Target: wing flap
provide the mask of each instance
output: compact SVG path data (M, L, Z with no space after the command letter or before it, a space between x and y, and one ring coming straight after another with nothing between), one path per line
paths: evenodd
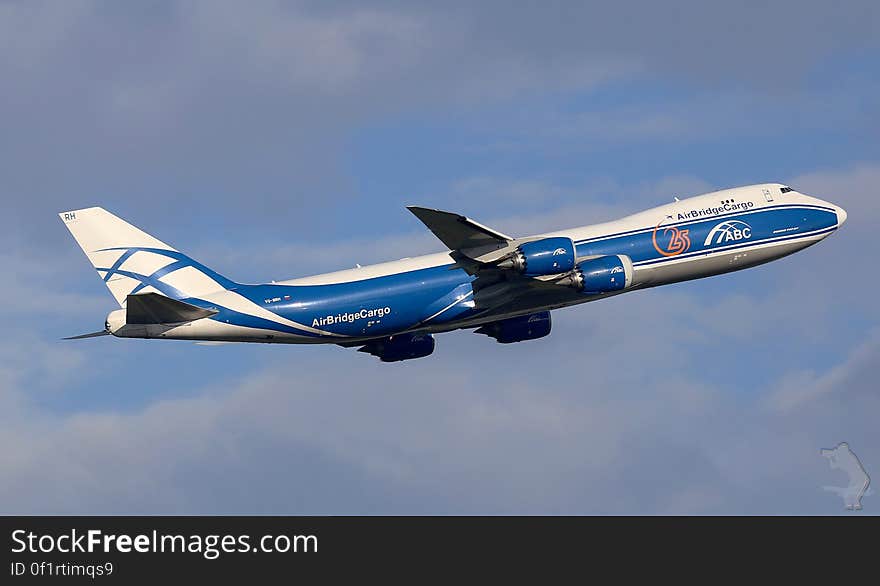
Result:
M142 325L151 324L167 324L188 322L218 314L217 310L202 308L185 302L172 299L156 293L146 293L142 294L128 295L126 299L126 323Z

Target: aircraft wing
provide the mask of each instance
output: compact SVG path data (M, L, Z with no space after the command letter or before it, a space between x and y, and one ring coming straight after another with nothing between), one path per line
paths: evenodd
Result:
M450 255L463 270L476 277L471 283L474 291L473 299L477 308L490 312L500 307L508 308L531 301L551 306L563 304L576 294L570 287L557 284L565 271L544 275L524 275L515 268L509 259L526 243L537 240L533 238L516 239L490 228L462 215L445 211L408 205L409 210L431 230L451 251ZM572 250L570 254L573 258L577 251Z
M513 243L514 239L462 215L445 211L415 206L407 206L409 210L420 220L454 253L458 253L469 259L484 262L498 258L504 254L499 254L502 250L506 253Z
M126 324L168 324L188 322L218 314L217 310L206 309L177 300L154 293L128 295L126 299Z

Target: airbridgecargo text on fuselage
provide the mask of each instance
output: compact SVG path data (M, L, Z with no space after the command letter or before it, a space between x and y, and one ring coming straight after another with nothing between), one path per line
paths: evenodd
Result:
M382 307L369 309L363 308L357 312L340 313L319 318L314 318L312 327L317 327L337 324L340 323L351 323L357 320L372 318L381 318L391 313L391 307Z
M678 213L678 220L683 220L702 217L719 215L720 214L740 210L749 210L755 206L754 202L748 201L743 202L731 203L726 203L720 206L688 211L683 213Z

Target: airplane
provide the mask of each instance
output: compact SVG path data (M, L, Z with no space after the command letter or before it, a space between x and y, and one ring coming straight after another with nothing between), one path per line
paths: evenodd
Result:
M728 189L679 200L610 222L515 239L459 214L409 205L408 209L448 248L444 252L262 285L234 282L98 206L58 214L121 307L109 313L101 331L65 339L78 339L109 335L122 338L176 339L209 342L238 342L334 344L359 349L387 363L429 356L435 349L434 334L469 328L505 344L541 338L551 333L551 310L633 291L745 269L787 256L819 242L841 227L848 216L842 208L775 182Z

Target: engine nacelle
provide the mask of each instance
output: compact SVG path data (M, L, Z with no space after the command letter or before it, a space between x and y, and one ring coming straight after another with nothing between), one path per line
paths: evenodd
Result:
M591 295L619 291L630 287L633 279L633 266L630 257L626 255L609 255L590 259L579 262L571 274L557 284L568 285L585 294Z
M433 353L435 346L435 342L432 334L401 334L369 342L358 350L378 357L382 362L392 362L425 357Z
M549 310L532 314L503 320L482 325L475 332L493 337L500 343L510 343L541 338L548 335L551 330L551 318Z
M568 272L574 269L576 256L574 244L570 238L560 237L551 237L525 243L519 246L513 255L501 262L498 266L502 268L510 268L518 271L527 276L537 276L550 275Z

